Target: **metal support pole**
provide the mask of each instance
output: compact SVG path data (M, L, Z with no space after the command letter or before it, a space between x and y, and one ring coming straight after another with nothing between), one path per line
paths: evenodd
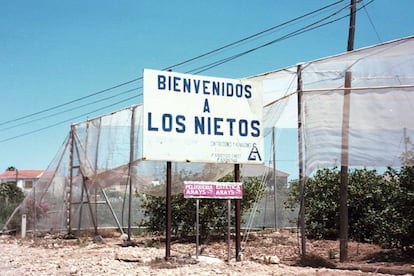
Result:
M88 205L87 204L91 218L91 220L94 226L95 235L98 235L97 230L97 220L94 218L97 217L97 214L94 214L91 204L91 202L88 191L87 186L87 181L88 181L86 177L84 177L83 184L83 189L85 190L85 194ZM82 197L82 203L83 201L83 195ZM95 206L97 205L95 200Z
M127 238L128 246L131 242L131 230L132 222L131 224L132 208L132 179L131 174L132 170L132 166L134 159L134 153L135 149L134 145L135 129L135 106L132 110L131 120L130 133L130 155L128 167L128 176L129 194L128 215L128 240Z
M101 186L99 186L101 191L108 206L113 217L116 222L121 233L122 234L124 234L123 227L119 221L113 208L105 191ZM96 201L95 204L97 204Z
M240 251L241 249L241 237L240 233L241 217L241 200L236 198L235 203L235 217L236 245L236 259L237 261L241 261ZM240 182L240 164L235 164L234 167L234 181L236 182Z
M276 148L275 127L272 127L272 149L273 165L274 185L274 227L276 231L277 229L277 180L276 161Z
M37 219L37 215L36 200L36 185L34 185L33 188L33 195L34 201L33 199L34 205L34 212L33 229L33 238L36 238ZM39 203L40 205L40 200Z
M166 253L165 258L167 261L170 257L171 237L171 220L172 215L171 204L171 188L172 184L171 165L171 161L167 161L166 176L166 242Z
M95 152L94 168L94 172L95 178L98 171L98 157L100 141L102 126L102 117L100 117L99 120L99 125L97 137ZM94 209L95 215L94 229L95 235L98 235L98 205L96 204L98 196L97 194L98 190L98 186L97 183L95 183L94 188L94 202L95 202L94 206L95 210ZM122 233L123 235L123 230Z
M301 65L297 65L297 97L298 101L297 105L298 119L298 148L299 170L299 193L300 199L299 220L299 224L301 236L301 256L303 259L306 255L306 248L305 225L305 214L304 189L305 181L303 165L303 144L302 138L303 136L302 121L302 70Z
M79 212L78 221L77 233L77 237L80 237L81 225L82 219L82 215L84 199L84 192L86 188L85 187L85 177L82 178L81 191L81 196ZM89 205L89 202L88 203Z
M26 232L27 218L26 214L23 214L22 216L21 237L23 239L27 238L26 237Z
M74 140L74 126L71 127L70 138L70 142L69 167L69 184L66 188L66 220L67 234L70 235L72 231L71 226L71 200L73 180L73 172L74 166L73 162L74 146L75 141Z
M196 199L196 259L198 259L199 253L199 199Z
M340 176L339 212L340 220L339 230L340 246L340 261L344 263L347 259L348 247L348 207L347 203L348 199L348 171L349 155L348 151L349 147L349 128L350 106L350 90L352 75L351 71L347 71L345 77L345 86L343 108L342 135L341 167Z
M230 261L231 256L230 258L231 252L230 254L231 248L230 249L231 239L231 205L231 201L229 198L227 201L227 206L228 212L227 216L228 224L227 237L228 241L227 248L227 259L229 263Z

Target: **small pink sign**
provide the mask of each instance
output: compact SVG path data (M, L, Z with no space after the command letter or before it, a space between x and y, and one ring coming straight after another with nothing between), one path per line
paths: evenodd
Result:
M242 199L243 194L242 183L240 182L214 182L192 181L184 181L184 198L204 198L227 199Z

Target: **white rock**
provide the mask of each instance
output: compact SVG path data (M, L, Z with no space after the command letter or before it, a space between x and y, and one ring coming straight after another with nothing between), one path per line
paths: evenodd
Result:
M268 258L270 264L278 264L280 263L280 259L276 256L270 256L269 259Z
M73 274L77 273L78 269L76 266L71 266L70 269L70 273Z

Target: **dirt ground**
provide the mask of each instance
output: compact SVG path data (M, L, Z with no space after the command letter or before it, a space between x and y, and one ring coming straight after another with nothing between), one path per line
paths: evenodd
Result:
M209 242L200 246L201 254L196 258L195 254L196 246L194 242L173 241L171 245L171 257L165 261L165 243L160 237L150 236L132 236L133 246L126 246L118 233L114 238L114 233L95 237L91 235L75 239L64 239L60 236L49 235L42 237L21 239L13 236L5 235L0 235L0 275L253 275L410 275L414 274L414 260L410 258L403 258L394 252L383 250L374 245L349 242L348 249L349 262L339 263L339 243L335 241L307 241L307 257L301 260L299 252L300 247L298 234L291 230L275 231L266 230L248 235L247 243L243 238L241 261L234 261L234 241L231 245L231 258L228 262L228 243L223 240Z

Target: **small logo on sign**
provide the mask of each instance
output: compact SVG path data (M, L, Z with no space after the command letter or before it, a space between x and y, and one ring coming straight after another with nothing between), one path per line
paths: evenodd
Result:
M253 161L257 160L257 157L259 161L262 161L260 154L257 148L256 143L253 143L253 146L250 152L248 159L249 161Z

